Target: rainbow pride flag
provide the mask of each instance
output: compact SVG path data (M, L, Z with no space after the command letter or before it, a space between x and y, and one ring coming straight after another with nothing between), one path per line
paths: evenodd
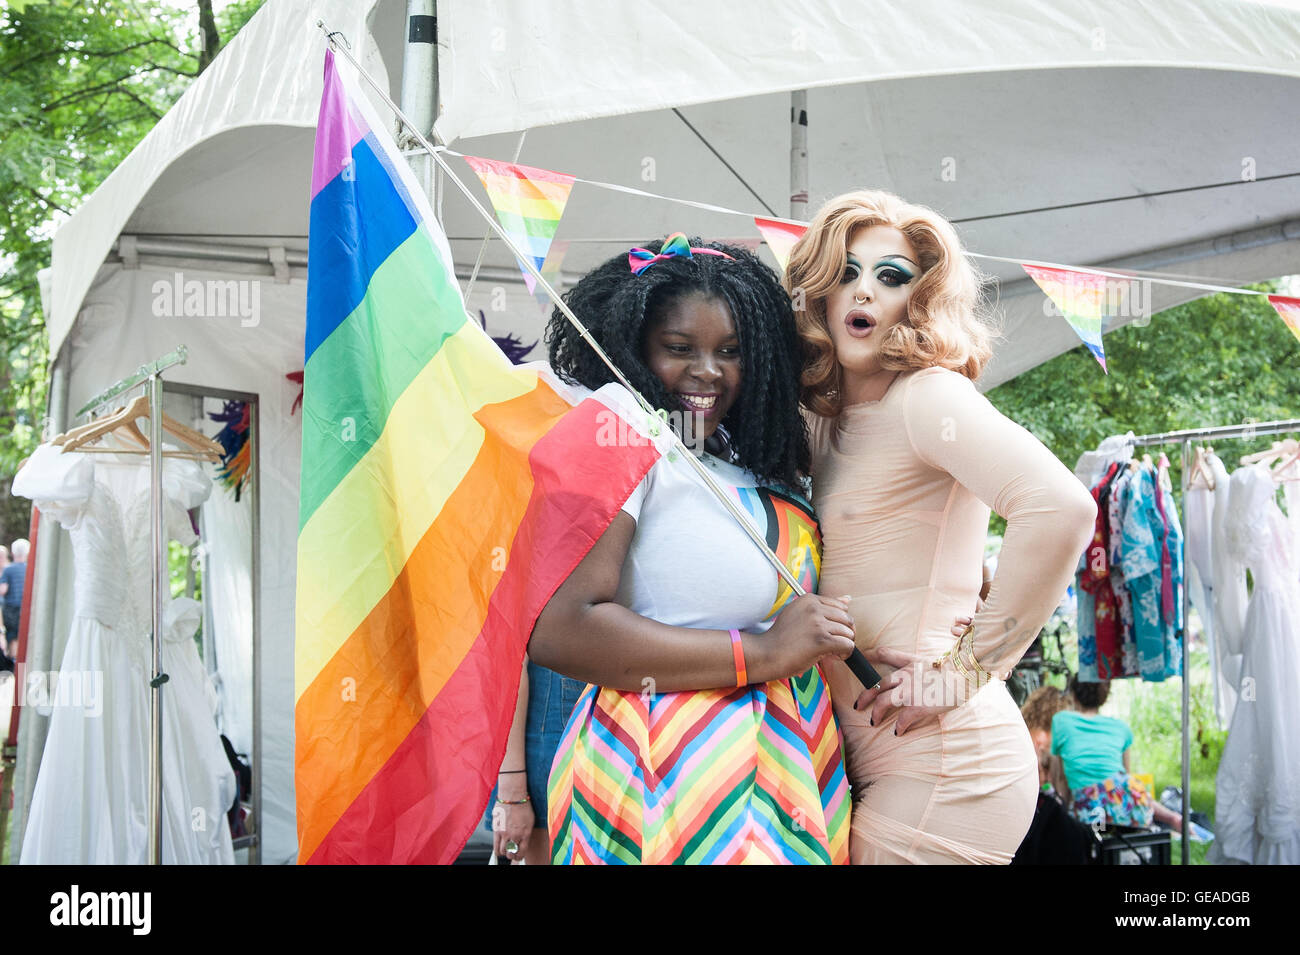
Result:
M646 420L628 393L611 385L592 393L556 382L544 366L513 366L464 309L445 236L382 123L331 54L327 52L312 181L297 578L295 715L299 861L314 863L448 863L458 855L483 812L505 749L527 638L542 607L600 535L664 448L647 438Z
M465 155L465 160L477 174L495 209L499 222L516 246L526 252L538 270L542 270L575 180L573 176L533 167ZM524 280L530 294L535 292L536 279L521 265Z
M1057 307L1065 319L1104 370L1108 373L1102 338L1106 313L1107 277L1103 275L1020 263L1023 269Z

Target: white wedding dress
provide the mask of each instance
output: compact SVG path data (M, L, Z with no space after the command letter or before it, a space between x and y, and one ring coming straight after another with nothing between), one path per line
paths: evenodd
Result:
M1229 546L1229 514L1232 482L1224 464L1217 455L1209 454L1206 461L1215 478L1214 502L1211 517L1211 538L1210 553L1215 641L1219 677L1218 698L1221 708L1221 726L1230 726L1235 708L1241 672L1243 636L1248 598L1246 568L1242 557Z
M70 531L76 572L72 621L56 684L42 686L40 674L28 674L24 699L51 720L30 807L20 860L24 864L142 864L147 862L151 569L150 476L146 458L101 454L63 453L59 446L42 445L14 478L13 494L32 499L44 517L58 522ZM202 611L196 602L182 597L166 605L161 666L170 678L163 688L163 862L171 864L234 863L226 813L234 800L236 783L213 718L212 698L193 639ZM197 539L187 511L207 498L212 484L197 461L164 459L164 515L168 537L192 545Z
M1254 583L1241 636L1242 658L1237 700L1217 776L1216 837L1208 858L1213 863L1300 864L1300 683L1300 587L1297 583L1297 558L1289 525L1274 501L1276 486L1265 468L1242 467L1232 475L1226 526L1229 557L1243 561L1252 573Z

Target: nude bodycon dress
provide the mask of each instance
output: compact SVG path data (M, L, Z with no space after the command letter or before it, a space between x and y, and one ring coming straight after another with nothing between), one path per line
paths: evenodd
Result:
M1007 530L986 608L974 616L976 657L988 672L1006 674L1019 659L1064 594L1094 525L1095 505L1087 490L1035 437L997 411L963 375L935 367L899 375L881 400L846 407L836 420L809 415L815 505L823 526L824 552L819 593L849 596L860 648L886 646L935 659L953 646L952 621L973 611L982 581L982 560L990 506L1007 519ZM844 736L848 776L853 789L852 863L1008 863L1032 822L1038 785L1036 756L1026 727L1002 680L992 680L961 706L895 736L896 709L876 728L852 705L862 689L840 660L824 667ZM891 668L876 666L887 679Z

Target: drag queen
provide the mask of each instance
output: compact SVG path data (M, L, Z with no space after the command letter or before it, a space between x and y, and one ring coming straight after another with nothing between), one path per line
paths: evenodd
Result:
M853 863L1008 863L1031 823L1038 785L1035 754L1027 729L1001 678L1011 670L1059 602L1092 531L1096 506L1085 488L1037 439L994 409L973 385L990 355L990 331L975 315L979 286L952 227L939 215L883 192L856 192L828 202L792 251L786 278L807 356L802 381L810 429L814 502L823 530L822 593L850 595L857 642L885 677L881 689L863 692L838 658L823 665L842 730L853 800L850 855ZM949 624L976 604L990 507L1007 519L1007 532L987 601L955 644Z

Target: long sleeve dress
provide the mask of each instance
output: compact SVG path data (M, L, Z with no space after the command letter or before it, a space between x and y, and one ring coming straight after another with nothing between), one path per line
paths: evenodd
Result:
M899 375L881 400L845 407L836 420L810 416L815 506L822 522L824 550L820 593L851 596L860 648L890 647L932 659L953 647L952 619L972 612L981 587L981 565L990 506L1008 520L997 572L984 609L974 616L974 654L986 671L1004 674L1013 667L1057 605L1092 534L1097 508L1086 488L1031 434L999 413L963 375L933 368ZM992 680L962 705L895 737L895 714L874 728L852 705L861 689L845 665L835 660L824 669L845 740L846 766L854 796L850 858L856 864L915 862L1008 863L1032 822L1038 785L1036 756L1025 725L1002 680Z

